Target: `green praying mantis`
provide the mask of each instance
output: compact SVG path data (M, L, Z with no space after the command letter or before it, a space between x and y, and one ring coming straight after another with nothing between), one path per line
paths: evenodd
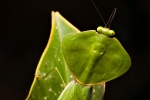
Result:
M97 32L93 30L86 31L78 33L73 33L68 35L63 39L62 44L62 48L63 54L69 69L76 82L83 85L91 87L100 83L109 81L118 77L126 72L129 68L131 64L131 60L128 54L117 39L113 37L112 39L113 34L114 36L114 31L106 28L100 27L98 27ZM64 95L59 99L62 100L91 100L89 99L75 99L66 97L65 99ZM63 93L67 92L72 90L67 89ZM70 92L71 93L67 95L75 95ZM86 92L90 90L88 88ZM89 95L88 93L85 94Z
M129 69L130 65L130 58L128 54L116 38L112 38L108 37L114 35L114 31L110 30L107 29L102 27L98 27L98 34L97 32L92 30L83 32L70 34L66 36L63 40L62 45L62 49L64 56L65 59L69 69L72 75L75 79L75 80L81 84L88 85L94 85L111 80L121 75L127 71Z
M81 32L77 31L71 31L76 29L64 29L58 32L63 32L63 34L67 34L69 35L64 35L61 42L55 38L59 36L52 34L50 41L47 46L42 56L35 74L35 78L27 99L32 100L69 100L92 100L93 96L94 86L100 85L106 82L114 79L125 73L129 68L131 64L131 60L128 54L119 41L114 37L115 33L112 29L106 28L108 24L105 24L105 27L101 27L101 26L97 28L97 32L94 30L90 30ZM59 18L53 14L52 14L57 21L53 19L52 23L54 26L57 22L60 23L60 28L62 23L68 23L69 22L61 22ZM59 25L56 27L52 26L52 33L57 33ZM73 77L72 81L68 85L68 82L71 80L67 77L70 76L69 71ZM110 24L113 17L116 10L115 9L110 18ZM62 45L58 48L56 46L58 42ZM67 64L68 69L64 68ZM63 64L65 59L66 64ZM68 30L69 30L70 34L68 34ZM53 57L52 54L56 54ZM63 24L64 28L65 24ZM54 59L58 59L57 61ZM48 56L51 55L51 57ZM63 55L63 57L60 56ZM53 60L55 61L50 61Z
M106 82L114 79L125 73L129 68L131 64L131 60L130 57L119 41L114 37L115 33L114 31L109 29L109 28L104 27L100 26L97 28L97 32L94 30L83 31L83 32L69 34L63 38L62 45L62 51L66 62L71 73L74 78L75 81L70 83L62 93L59 98L59 100L91 100L92 96L91 87L100 84L103 82ZM81 88L79 85L83 86L81 91L80 89L80 91L81 97L76 96L76 93L79 92L79 87ZM116 9L115 9L112 14L110 18L110 24L116 11Z

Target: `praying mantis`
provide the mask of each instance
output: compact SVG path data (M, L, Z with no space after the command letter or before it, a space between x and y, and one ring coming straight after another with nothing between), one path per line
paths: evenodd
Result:
M101 27L101 26L97 28L97 32L94 30L90 30L81 32L69 23L63 18L62 18L58 12L54 13L53 11L52 16L52 25L51 36L46 48L41 58L35 73L35 77L28 96L26 100L83 100L98 100L102 98L96 99L92 99L94 98L93 94L94 90L93 87L100 87L96 89L101 90L104 94L104 83L118 77L126 72L129 68L131 64L131 60L128 54L121 44L114 36L115 32L105 27ZM94 93L98 93L96 90Z
M97 32L93 30L86 31L78 33L74 33L70 34L65 37L64 38L62 42L62 49L64 56L65 59L69 69L76 82L82 85L91 87L100 83L109 81L118 77L123 74L129 69L131 64L131 60L128 54L117 39L111 36L114 36L114 31L100 26L99 28L98 26ZM68 99L75 100L90 100L89 93L86 91L90 91L90 88L83 92L87 92L86 95L87 99L75 99L71 98L72 97L69 98L65 96L61 96L59 100L70 100ZM73 95L76 93L71 91L76 91L77 93L77 89L75 90L70 90L68 89L63 91L64 95L67 91L68 95Z
M66 62L71 73L74 78L75 81L73 85L70 85L71 83L68 86L62 93L59 98L59 100L92 100L92 92L90 92L92 87L96 85L103 83L101 82L106 82L116 78L123 74L129 69L131 65L131 61L130 57L119 41L114 37L115 33L114 31L106 27L109 22L109 27L112 20L116 11L116 9L115 8L109 19L105 27L100 26L97 28L97 32L94 30L83 31L83 32L69 34L63 38L62 45L62 51ZM76 82L84 87L88 89L84 91L79 90L82 91L81 94L84 94L82 99L74 98L78 96L74 96L78 91L79 85L77 88L76 86ZM69 89L70 88L68 87L72 87L75 86L73 90ZM103 19L100 13L99 13L101 18ZM67 96L66 98L66 94L70 96ZM93 1L92 1L94 5L95 5Z

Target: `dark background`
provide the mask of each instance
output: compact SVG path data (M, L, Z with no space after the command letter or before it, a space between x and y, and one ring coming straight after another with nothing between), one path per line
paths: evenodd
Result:
M1 10L0 17L1 30L0 31L0 100L24 100L27 95L33 80L35 70L41 55L46 45L48 40L51 27L51 11L58 11L68 20L79 29L82 31L94 29L94 30L100 25L104 26L104 25L98 14L95 9L90 0L12 0L6 1L6 0L0 3ZM132 65L128 72L118 78L111 81L106 84L105 100L148 100L150 97L150 52L150 0L94 0L105 21L107 21L114 8L117 8L117 12L113 21L111 25L111 29L115 30L116 36L130 55L132 60Z

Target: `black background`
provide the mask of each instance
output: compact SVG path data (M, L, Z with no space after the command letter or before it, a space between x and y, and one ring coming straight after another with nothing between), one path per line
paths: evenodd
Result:
M58 11L68 20L79 29L82 31L94 29L94 30L100 25L104 26L104 25L98 14L95 9L90 0L13 0L5 1L0 4L1 9L0 18L1 29L0 32L0 100L24 100L27 95L33 80L35 70L41 55L46 45L48 40L51 27L51 11ZM105 21L107 21L114 8L117 8L117 12L113 21L111 25L111 29L115 30L116 36L130 55L132 60L132 65L128 72L118 78L106 83L105 100L148 100L150 97L150 61L150 0L94 0Z

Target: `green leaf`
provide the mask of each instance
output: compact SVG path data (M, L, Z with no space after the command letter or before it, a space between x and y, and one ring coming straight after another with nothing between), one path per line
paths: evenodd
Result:
M90 96L89 95L93 93L90 93L90 91L91 87L82 85L77 82L75 82L74 80L70 82L60 96L58 100L90 100Z
M62 42L63 37L70 33L73 33L80 32L77 28L72 25L64 18L57 12L52 12L52 26L51 31L50 38L44 51L39 62L35 73L35 77L26 100L57 100L59 96L67 84L72 80L71 76L64 59L63 56L61 48ZM91 100L101 100L100 97L101 95L102 97L104 93L104 91L102 91L103 93L100 91L105 89L104 85L94 86L95 91L93 91L93 99Z
M100 83L99 85L93 86L93 91L92 100L103 100L103 98L105 91L105 82Z
M52 12L52 26L50 38L46 47L42 55L38 65L35 73L35 77L29 93L27 100L45 100L43 99L52 100L57 100L57 99L62 91L69 82L71 81L70 74L65 63L65 61L62 54L61 46L61 42L63 38L66 34L77 32L79 32L79 30L73 26L66 20L57 12L56 13ZM58 71L53 69L56 68L58 69ZM61 78L62 76L63 80L62 82L62 80Z

